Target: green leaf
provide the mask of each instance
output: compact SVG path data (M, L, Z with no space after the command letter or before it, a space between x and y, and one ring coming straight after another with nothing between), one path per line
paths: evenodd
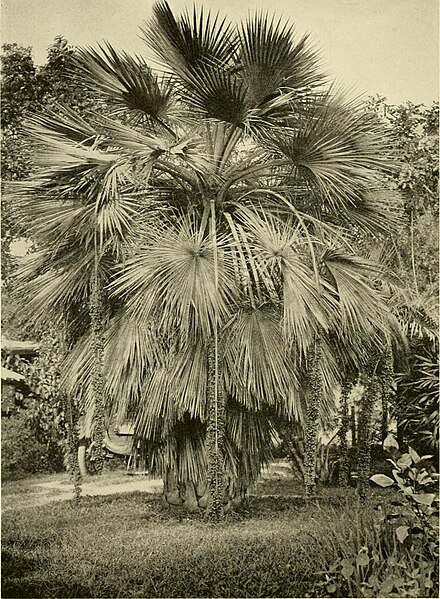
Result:
M363 551L359 553L356 557L356 565L359 567L364 567L368 565L370 560L368 553L367 553Z
M399 448L399 447L398 443L393 434L389 434L386 438L383 444L383 446L384 450L390 453L395 453Z
M413 462L417 464L420 460L421 459L417 452L411 447L409 447L408 450L409 453L413 461Z
M423 470L417 474L416 481L423 486L426 485L431 484L434 482L432 477L424 470Z
M370 480L382 487L386 487L394 485L394 481L389 477L385 475L381 474L377 474L370 477Z
M344 559L343 559L341 563L342 563L341 573L344 578L348 580L350 579L354 572L354 567L351 559L346 558Z
M431 459L433 457L432 453L431 455L427 455L421 456L420 460L422 461Z
M406 453L401 456L397 462L397 464L400 468L404 470L410 466L412 465L413 461L411 455L408 453Z
M420 504L430 506L434 500L435 498L435 494L433 493L419 493L413 495L414 499Z
M400 543L403 543L405 540L409 535L409 527L407 526L402 525L397 528L395 532L397 538Z

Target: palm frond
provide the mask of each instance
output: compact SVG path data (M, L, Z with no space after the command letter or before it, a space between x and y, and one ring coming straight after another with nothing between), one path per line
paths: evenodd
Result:
M276 313L271 307L262 307L255 309L241 309L234 316L228 326L224 342L224 359L225 365L226 387L234 398L245 406L254 410L259 410L265 404L282 406L282 410L291 413L298 414L298 407L289 403L292 397L291 391L296 385L295 375L292 366L286 358L287 352L282 336L281 315Z
M277 22L266 13L261 12L250 18L240 27L240 44L238 52L238 58L240 74L247 85L254 106L260 106L285 90L295 90L295 95L291 97L298 99L298 95L321 83L322 79L318 72L317 58L315 53L307 48L307 35L295 44L293 27L287 24L281 25L281 19Z
M169 68L183 80L193 69L197 69L200 64L214 61L218 64L227 64L233 55L237 41L234 29L226 23L226 19L220 20L218 16L212 18L210 13L205 14L202 7L199 12L194 6L192 14L188 11L178 19L175 18L169 5L165 0L159 0L153 7L153 15L149 22L142 28L143 35L147 44L154 52L165 68Z
M90 285L95 275L95 261L91 258L90 254L82 255L81 251L70 247L70 251L61 252L55 261L51 256L50 263L51 267L48 271L44 265L45 252L31 256L31 260L17 273L19 294L27 300L22 308L26 313L26 318L31 322L46 326L51 317L57 318L60 313L69 313L72 308L80 306L89 299ZM105 281L109 279L111 271L112 263L107 259L102 259L98 268L98 277ZM30 278L27 282L24 278Z
M104 97L107 103L114 108L114 114L125 114L130 113L129 119L132 124L137 124L146 119L164 125L164 122L171 118L177 109L174 97L173 84L169 78L159 78L152 71L148 64L139 56L134 57L124 52L118 52L107 42L104 47L100 46L98 51L92 48L79 49L76 61L76 65L88 87Z
M117 195L112 200L102 204L99 210L92 204L70 199L60 202L54 193L44 194L25 185L17 187L14 196L14 205L26 229L26 233L37 245L48 247L47 258L56 260L59 253L65 252L69 246L77 246L83 255L89 252L90 260L97 241L99 252L110 251L118 259L122 259L125 248L135 236L141 224L146 202L143 198L136 195Z
M229 400L227 406L227 415L225 445L226 465L228 480L228 489L232 496L241 496L257 479L261 472L262 466L266 465L271 461L274 448L275 433L272 414L268 410L258 411L249 410L239 403L233 400Z
M319 417L323 430L327 430L334 425L334 421L336 413L336 394L338 387L342 379L342 375L333 346L328 341L324 335L321 339L321 354L319 363L320 377L322 382L321 399L319 409Z
M101 151L96 144L100 137L86 138L81 144L76 141L77 136L74 130L72 139L66 136L66 129L63 119L59 122L57 116L51 117L46 116L29 118L26 129L35 149L35 164L39 167L35 179L35 186L44 191L50 191L56 189L56 193L59 198L68 197L74 194L81 195L88 198L92 201L101 200L114 196L118 188L130 182L130 172L123 157L113 150Z
M314 336L321 329L326 330L328 326L328 314L332 309L332 298L319 278L319 274L314 266L314 243L309 234L305 234L303 226L299 226L292 218L284 221L264 215L260 215L242 206L237 212L249 233L252 240L252 255L249 259L256 264L254 270L259 273L258 279L261 285L265 287L269 298L274 301L278 293L281 298L284 312L284 333L291 344L292 342L304 356Z
M186 412L193 418L197 418L202 422L206 421L207 373L207 350L204 343L200 339L191 344L186 344L177 351L173 352L171 373L170 374L172 389L172 395L177 409L181 412Z
M374 286L374 280L381 277L382 266L364 258L339 251L335 249L326 249L322 256L322 263L331 275L329 281L337 293L338 305L338 310L335 314L336 318L334 326L340 328L341 334L347 339L353 339L363 334L365 344L369 343L381 348L383 344L383 338L391 337L399 342L403 341L401 331L382 295Z
M367 190L363 195L362 201L353 206L348 206L346 220L357 225L360 229L376 236L381 235L388 235L398 229L398 225L402 223L403 215L402 197L396 190L385 188L374 187Z
M124 264L124 268L117 276L112 286L114 292L126 298L128 310L137 318L146 323L154 316L160 322L160 326L171 333L177 328L184 334L197 334L197 330L210 338L215 322L215 314L222 321L228 318L230 302L236 293L231 264L225 258L229 240L223 236L218 238L219 254L219 288L217 292L215 282L213 254L210 241L203 231L198 230L198 225L190 218L182 218L175 222L163 222L160 229L146 231L146 240L133 257Z
M247 97L247 87L243 80L235 74L233 70L221 64L201 63L185 77L186 89L182 91L182 97L189 106L197 111L201 116L218 120L240 127L246 122L251 106Z
M293 168L292 175L300 185L304 185L315 198L315 209L317 214L329 213L348 221L349 211L353 212L365 206L365 196L369 194L370 189L378 186L379 175L392 170L395 166L387 148L387 138L372 117L355 104L340 104L330 97L315 102L296 116L289 128L268 131L260 134L263 143L271 148L276 156L284 156L290 160ZM373 206L370 200L370 214Z

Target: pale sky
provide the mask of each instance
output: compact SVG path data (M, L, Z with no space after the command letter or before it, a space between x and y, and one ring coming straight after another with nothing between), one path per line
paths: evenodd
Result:
M299 34L310 32L314 43L318 46L325 71L345 87L354 89L357 93L378 94L387 97L389 104L407 101L429 104L438 98L439 70L438 0L222 0L205 0L197 3L232 20L239 20L255 8L265 8L294 23ZM146 55L146 47L139 37L139 26L150 16L153 0L1 0L2 23L1 30L2 43L16 43L33 47L35 60L39 65L45 61L46 49L57 35L63 35L71 45L93 45L106 39L118 48ZM168 0L176 13L193 3L183 0Z

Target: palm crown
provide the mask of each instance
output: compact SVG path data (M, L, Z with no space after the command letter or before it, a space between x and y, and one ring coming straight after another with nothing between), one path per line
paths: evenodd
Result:
M34 177L17 188L16 200L40 249L24 269L31 306L37 319L71 313L87 324L86 304L95 280L106 291L103 372L109 410L136 418L138 435L147 444L152 465L164 474L172 466L179 481L203 480L213 461L225 459L233 485L245 474L253 481L271 440L271 413L301 420L307 397L307 369L317 340L320 344L321 416L324 422L331 416L334 389L348 371L362 368L372 347L379 347L396 331L392 316L373 283L382 273L378 265L353 253L353 234L384 232L394 219L381 192L381 174L393 167L379 123L356 102L345 102L339 93L325 89L316 56L304 38L296 42L292 28L258 13L237 28L195 9L176 19L166 2L157 2L142 35L161 70L153 70L143 59L118 52L109 45L80 51L78 61L85 83L96 92L98 110L86 119L61 107L58 114L32 117L28 129L36 149L38 169ZM66 388L82 396L86 406L94 406L92 337L85 328L68 360ZM208 439L214 439L215 450L210 453Z

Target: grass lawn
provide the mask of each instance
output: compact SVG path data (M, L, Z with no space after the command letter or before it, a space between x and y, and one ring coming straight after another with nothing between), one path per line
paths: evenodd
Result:
M83 498L78 506L69 501L58 501L34 508L26 507L9 508L2 518L2 597L303 597L310 593L319 571L328 569L340 550L335 539L355 534L357 521L366 509L358 506L353 490L323 490L321 499L308 505L297 495L300 490L291 479L273 475L260 483L246 505L237 512L229 514L225 523L218 525L206 525L199 516L188 516L182 511L169 511L161 507L158 495L139 492Z

